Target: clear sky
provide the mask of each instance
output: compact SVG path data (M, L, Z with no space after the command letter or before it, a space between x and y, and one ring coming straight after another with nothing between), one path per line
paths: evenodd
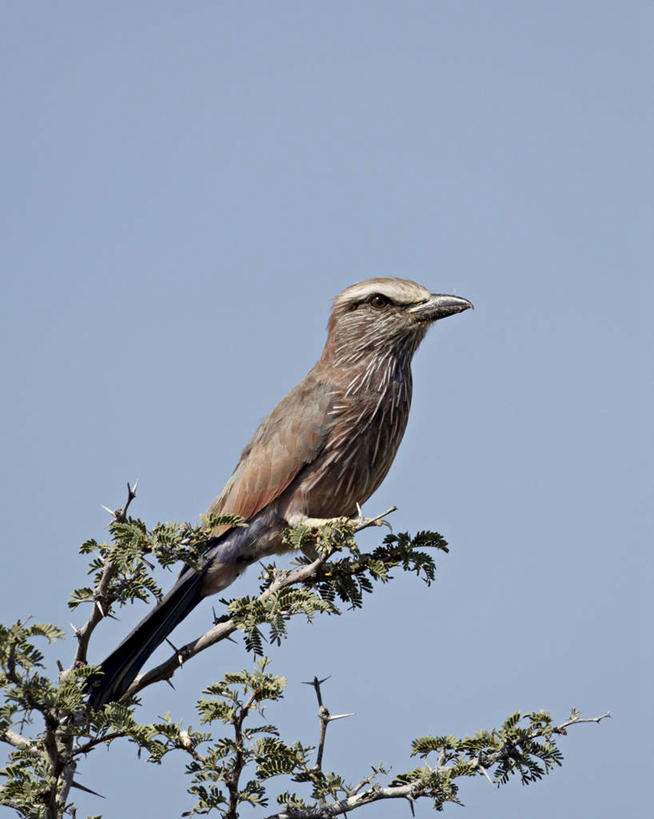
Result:
M493 790L483 778L462 783L466 819L642 816L651 775L652 663L651 636L652 331L651 154L645 99L650 101L652 4L588 0L344 2L6 2L0 34L2 177L2 418L3 622L30 615L68 627L67 593L86 578L78 543L105 534L107 517L99 505L120 506L126 480L141 479L134 512L146 520L195 520L222 487L255 426L313 364L321 350L331 298L347 285L372 275L399 275L472 300L477 310L444 321L430 332L414 362L414 405L404 443L386 481L365 509L372 514L396 503L395 529L437 528L452 544L431 590L405 578L379 590L363 610L292 627L292 639L272 653L272 671L288 676L287 700L269 713L291 739L316 740L313 693L300 681L332 674L325 692L328 707L358 714L331 727L324 761L358 781L375 761L406 770L412 737L490 729L515 710L549 709L561 720L573 705L590 716L611 710L612 721L578 728L562 741L566 765L539 785ZM108 800L79 797L80 815L174 817L189 807L180 758L162 768L137 763L127 744L89 757L79 779ZM143 719L168 711L188 723L201 688L247 661L240 646L219 646L183 669L174 692L163 684L144 693ZM95 661L120 641L138 615L104 624L94 643ZM210 606L204 605L178 631L187 640L209 624ZM409 807L392 804L365 809L361 816L397 817ZM244 595L257 587L253 571L237 585ZM72 641L47 656L70 661Z

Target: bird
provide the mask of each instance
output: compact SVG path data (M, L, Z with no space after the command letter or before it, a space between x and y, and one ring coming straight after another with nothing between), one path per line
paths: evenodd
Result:
M412 396L411 360L432 323L473 307L472 303L460 296L435 294L414 281L391 277L377 277L353 284L335 297L328 325L326 343L318 361L302 381L289 392L258 427L222 492L209 507L208 515L236 515L245 525L221 525L209 531L201 569L184 568L174 586L107 658L87 683L88 703L93 709L121 699L151 654L202 599L226 589L254 561L291 550L283 535L288 528L301 524L316 528L333 519L352 518L385 479L405 432Z

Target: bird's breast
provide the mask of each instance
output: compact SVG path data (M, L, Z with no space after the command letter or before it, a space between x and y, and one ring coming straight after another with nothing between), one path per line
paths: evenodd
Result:
M288 511L292 514L302 514L313 517L353 516L356 512L356 503L363 504L381 484L393 461L405 430L410 406L411 390L410 378L390 383L386 389L362 391L347 395L345 390L335 394L330 413L326 442L318 458L304 469L289 499Z

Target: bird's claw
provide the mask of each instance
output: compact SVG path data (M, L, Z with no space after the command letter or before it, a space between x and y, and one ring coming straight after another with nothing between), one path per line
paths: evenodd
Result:
M364 516L360 504L356 502L357 516L351 520L355 525L357 531L373 526L386 526L392 534L393 530L391 524L385 519L385 515L395 511L396 507L393 507L380 515L370 518Z

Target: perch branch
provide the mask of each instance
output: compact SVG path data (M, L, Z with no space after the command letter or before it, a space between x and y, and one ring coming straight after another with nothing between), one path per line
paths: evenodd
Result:
M138 676L126 692L123 698L127 699L153 683L170 679L181 665L209 647L225 639L229 639L238 627L233 618L215 625L201 636L179 648L164 661L147 672ZM279 572L269 587L258 596L258 601L263 602L282 589L293 585L308 584L316 580L328 559L337 551L337 547L332 547L311 563L292 571ZM388 515L398 508L394 506L372 518L363 518L355 521L354 533L379 524Z

